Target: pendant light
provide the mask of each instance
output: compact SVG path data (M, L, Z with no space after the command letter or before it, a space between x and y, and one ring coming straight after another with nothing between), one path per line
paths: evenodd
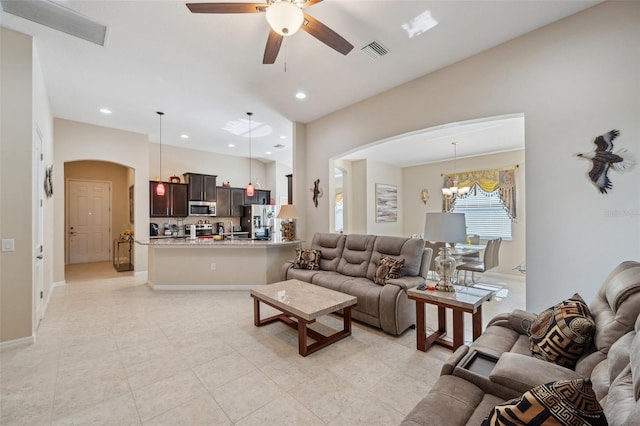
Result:
M249 119L249 157L250 175L250 179L248 184L246 188L246 196L250 197L254 196L254 187L252 184L252 173L251 175L252 167L252 155L251 151L252 139L252 118L253 112L247 112Z
M156 188L156 195L161 196L165 196L165 186L162 180L162 117L164 113L158 111L160 125L159 126L160 130L160 134L159 145L160 145L159 152L159 182Z

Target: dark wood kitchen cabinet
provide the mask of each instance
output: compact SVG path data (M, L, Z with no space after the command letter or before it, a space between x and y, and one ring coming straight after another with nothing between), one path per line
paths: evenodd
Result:
M160 196L156 194L156 188L160 182L150 181L150 217L188 217L188 185L184 184L163 182L165 186L165 196Z
M244 194L245 190L242 188L217 187L217 200L216 202L217 216L222 217L242 217L242 207L244 203Z
M244 205L257 204L270 204L270 190L255 190L254 195L250 197L245 194L244 197Z
M217 175L208 175L193 173L184 173L185 181L188 185L188 199L191 201L216 201L216 181Z

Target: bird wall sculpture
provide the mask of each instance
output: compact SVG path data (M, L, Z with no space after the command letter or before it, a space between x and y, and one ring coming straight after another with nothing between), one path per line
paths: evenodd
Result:
M619 130L614 129L606 133L595 138L594 143L597 147L594 151L587 153L581 153L576 156L591 160L593 166L588 173L589 178L595 185L599 189L600 193L606 194L608 190L612 189L612 182L608 177L608 173L610 169L621 172L631 169L636 163L632 155L628 150L623 148L613 153L613 140L617 138L620 134Z

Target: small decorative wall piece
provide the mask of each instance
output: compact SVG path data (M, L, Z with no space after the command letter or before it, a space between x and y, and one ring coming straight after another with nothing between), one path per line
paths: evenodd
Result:
M52 180L53 168L53 164L45 169L44 188L45 194L49 199L53 194L53 185Z
M606 194L608 189L612 189L612 183L608 177L608 172L610 168L619 172L623 172L632 168L636 163L631 153L625 148L620 149L614 153L613 151L613 140L617 138L620 134L619 130L614 129L606 133L595 138L594 143L596 147L595 151L585 153L577 154L578 157L589 159L592 163L592 167L588 173L590 179L602 194Z
M375 184L375 191L376 213L376 222L397 222L397 186L385 184Z
M423 188L421 191L421 199L423 203L423 204L427 205L426 204L429 199L429 195L428 190L427 188Z
M316 208L318 207L318 199L322 197L323 196L323 192L319 185L320 180L317 178L314 182L314 187L309 190L313 193L312 199Z

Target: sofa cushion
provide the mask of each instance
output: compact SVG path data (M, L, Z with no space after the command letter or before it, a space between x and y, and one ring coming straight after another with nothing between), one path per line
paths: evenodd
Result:
M306 282L312 282L312 278L317 274L322 271L315 270L301 269L291 268L287 270L286 279L295 279Z
M330 233L315 233L310 248L312 249L321 250L320 263L320 269L326 271L336 271L338 265L343 252L346 236L342 234Z
M382 258L387 257L391 257L404 260L404 265L400 271L400 276L415 276L419 275L422 262L422 257L424 249L424 240L417 238L412 238L389 236L377 236L375 242L366 275L368 279L374 280L376 272Z
M312 249L308 249L296 248L296 256L294 262L294 268L298 269L319 270L319 263L321 252L320 250Z
M380 313L380 301L381 287L375 284L370 280L366 278L352 278L341 285L339 291L353 296L357 297L357 301L356 310L367 314L373 317L379 318Z
M337 268L337 272L353 277L366 277L367 271L373 250L376 237L372 235L350 234L346 236L345 243L341 258Z
M343 283L352 279L352 277L346 276L334 271L321 271L314 275L309 282L332 290L339 291Z
M578 358L590 347L595 330L595 323L591 316L588 306L577 292L571 297L543 311L532 324L529 331L530 347L533 356L574 370Z
M521 397L496 406L482 424L483 426L496 425L577 425L586 424L594 426L608 424L603 412L602 408L598 402L588 379L579 379L553 382L537 386L526 392Z
M400 270L404 264L404 259L396 259L389 257L383 257L380 261L375 273L373 281L379 285L385 285L389 279L395 279L400 277Z

